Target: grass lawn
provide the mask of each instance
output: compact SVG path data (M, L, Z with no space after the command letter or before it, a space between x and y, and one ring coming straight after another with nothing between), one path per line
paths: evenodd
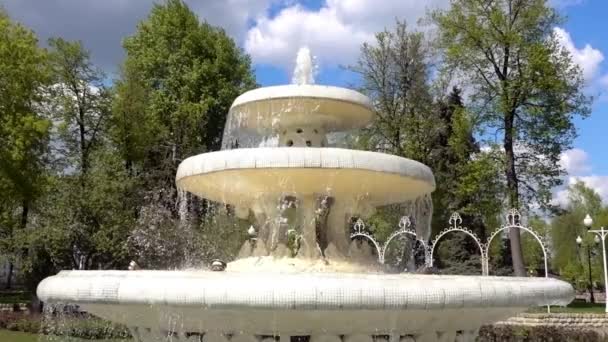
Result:
M565 307L555 306L551 306L551 313L590 313L601 314L605 313L605 303L597 303L593 304L579 301L576 301ZM527 312L536 313L546 313L546 307L538 307L530 310Z
M128 342L131 340L86 340L60 336L51 336L47 337L36 334L31 334L19 332L15 332L6 330L0 330L0 341L5 342L44 342L48 341L57 342Z

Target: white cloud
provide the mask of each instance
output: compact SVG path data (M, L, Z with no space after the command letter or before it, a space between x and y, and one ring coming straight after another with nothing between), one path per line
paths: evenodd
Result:
M317 57L321 66L327 65L350 64L356 60L361 44L366 41L372 41L375 33L393 24L394 18L404 19L412 26L425 14L427 9L446 6L449 0L432 0L428 1L408 0L388 0L380 1L358 0L328 0L317 10L311 10L296 3L284 8L273 17L266 15L258 17L255 25L246 33L245 48L256 63L281 65L289 67L293 65L294 58L299 47L307 45Z
M598 81L600 85L606 88L608 88L608 74L604 74Z
M561 166L565 169L568 174L565 179L564 186L555 190L553 197L553 203L562 207L566 207L569 203L568 192L568 187L575 184L580 181L584 182L586 186L596 191L605 203L608 203L608 176L604 175L593 174L589 156L587 152L581 149L576 148L564 152L560 159Z
M591 166L589 163L589 157L586 151L578 148L574 148L566 151L561 154L560 159L560 164L566 171L570 175L579 175L587 173L591 171Z
M597 96L597 102L604 103L608 102L608 73L607 73L602 76L601 76L597 82L597 89L598 87Z
M558 40L565 49L571 54L573 61L579 65L583 71L583 75L587 83L592 82L597 76L600 64L604 60L604 56L601 51L592 47L591 45L587 44L581 49L577 48L574 43L570 34L565 30L555 26L554 32Z
M608 203L608 176L602 175L591 175L589 176L571 177L569 181L570 185L572 185L579 181L581 181L585 183L587 187L594 189L600 196L603 199L604 203Z
M573 185L579 182L583 182L588 187L596 191L602 199L604 203L608 203L608 176L600 175L591 175L589 176L574 176L568 177L567 183L567 187L563 188L556 192L553 197L553 202L558 205L562 207L566 207L569 203L568 191L568 187Z
M248 23L265 14L268 10L272 3L278 2L281 0L234 0L208 1L186 0L191 9L202 19L213 25L222 27L238 41L242 42L246 34L248 27Z

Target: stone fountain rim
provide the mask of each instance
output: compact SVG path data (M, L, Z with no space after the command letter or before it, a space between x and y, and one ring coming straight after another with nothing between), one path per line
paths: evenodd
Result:
M430 310L488 308L510 308L549 305L567 305L574 297L574 290L569 283L554 278L529 278L482 276L452 276L396 274L314 273L276 273L185 271L62 271L56 275L45 279L38 285L37 294L43 301L81 304L194 306L221 310L239 308L270 310L336 310L341 311L364 310Z
M230 110L245 105L256 102L294 98L306 98L322 100L328 100L349 103L363 107L370 111L373 111L372 105L370 99L366 96L359 92L351 89L340 87L313 84L297 85L291 84L289 85L281 85L262 87L247 91L236 98L231 106Z
M435 181L433 173L429 167L415 160L378 152L355 150L338 148L296 147L261 147L259 148L243 148L210 152L189 157L180 163L176 175L176 182L184 178L216 172L232 170L257 169L344 169L369 171L396 175L410 178L429 183L434 191Z

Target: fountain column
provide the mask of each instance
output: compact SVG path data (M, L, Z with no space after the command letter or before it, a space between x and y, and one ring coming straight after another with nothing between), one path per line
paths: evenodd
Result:
M316 225L316 202L313 196L307 196L300 199L301 206L298 208L299 214L298 216L299 220L299 224L301 231L301 236L300 247L297 256L301 258L313 259L317 259L322 257L320 249L317 242Z
M350 242L349 233L348 235L349 228L347 224L347 217L346 208L343 201L337 200L332 206L327 219L327 228L328 245L326 251L326 256L330 259L342 259L347 257Z

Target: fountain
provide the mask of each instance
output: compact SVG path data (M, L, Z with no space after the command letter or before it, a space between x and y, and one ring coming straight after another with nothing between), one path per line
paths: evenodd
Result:
M346 342L473 341L480 326L513 316L531 306L568 304L573 298L573 289L569 284L555 279L475 276L449 276L385 273L366 244L351 241L349 219L353 217L367 218L379 207L399 203L415 218L417 236L428 240L431 209L429 194L435 189L434 177L430 169L419 162L387 154L329 147L330 134L366 126L374 117L369 99L356 91L312 84L314 67L309 53L304 50L299 53L293 85L260 88L242 94L233 102L226 127L223 150L190 157L180 164L176 178L178 188L213 201L229 205L237 216L254 222L236 260L229 263L214 262L213 270L153 271L64 271L41 282L37 293L43 301L53 303L75 303L94 315L128 326L137 341L267 342L278 341Z

